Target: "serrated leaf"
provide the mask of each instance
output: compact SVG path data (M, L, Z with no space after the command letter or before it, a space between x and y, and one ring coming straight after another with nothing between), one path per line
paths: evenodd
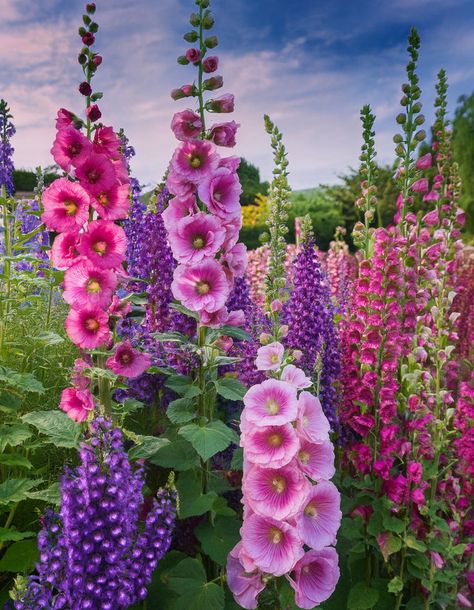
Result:
M40 479L29 479L24 478L20 479L10 479L0 484L0 504L7 505L13 503L17 503L27 498L27 492L31 489L41 484L42 480Z
M31 463L24 455L12 453L8 453L6 454L0 454L0 464L7 466L15 466L29 469L33 467Z
M199 466L199 457L195 450L189 442L183 439L176 440L161 449L151 457L148 459L151 463L161 467L170 468L177 471L185 471Z
M228 554L239 540L240 523L237 519L233 518L218 516L212 525L209 521L202 522L195 530L195 535L201 543L202 550L215 562L222 566L226 563Z
M224 398L229 400L238 401L242 400L247 391L245 387L238 379L230 377L224 377L215 381L216 389L218 394Z
M186 423L192 420L197 416L195 406L194 408L192 400L185 398L181 398L175 400L170 403L167 409L166 413L171 422L175 424L179 424Z
M0 561L0 571L19 573L27 572L33 568L39 557L36 540L21 540L23 541L16 542L9 546Z
M19 531L13 528L0 527L0 542L16 542L28 538L35 537L37 533L30 531Z
M56 447L73 448L77 448L81 429L81 425L73 421L62 411L56 410L54 411L34 411L23 416L22 420L30 424L47 437L47 442L54 444Z
M179 429L178 434L190 442L200 456L205 461L217 453L226 449L232 442L237 443L239 442L237 434L220 420L215 420L203 426L195 424L189 424Z
M137 442L141 443L129 450L129 458L133 460L141 458L148 459L155 455L162 448L170 444L170 440L162 437L146 436L136 435Z
M185 398L192 398L197 396L201 394L201 389L193 384L193 380L190 376L180 375L170 375L165 382L165 386L171 389L179 395Z
M3 452L6 446L16 447L32 436L32 431L27 425L21 424L15 424L10 426L4 425L0 426L0 452Z
M426 552L427 548L425 543L419 540L418 540L413 536L408 535L405 539L405 543L407 547L421 552Z
M370 587L363 582L357 582L350 590L347 602L347 606L348 610L369 610L375 606L379 597L379 593L377 590Z
M22 402L22 396L17 395L10 392L6 390L0 392L0 410L7 412L17 411L20 409Z
M60 483L52 483L49 487L45 489L27 493L27 497L30 499L42 501L59 507L60 501Z
M12 369L0 366L0 382L2 382L6 385L14 388L22 392L28 392L41 394L44 393L45 389L41 382L36 377L30 373L20 373Z

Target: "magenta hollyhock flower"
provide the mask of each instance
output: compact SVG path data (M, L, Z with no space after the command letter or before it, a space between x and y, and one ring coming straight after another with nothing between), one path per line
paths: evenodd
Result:
M115 173L116 180L122 185L130 185L130 178L128 172L128 167L124 157L122 157L116 160L111 160L112 165Z
M427 169L431 167L432 165L432 157L431 153L426 153L426 154L420 157L416 162L416 167L419 169Z
M98 213L101 218L105 220L114 220L127 218L130 204L129 194L130 195L129 183L120 185L115 183L108 191L101 192L91 199L91 205Z
M290 463L298 452L300 445L296 432L291 424L286 424L281 426L270 426L258 427L252 426L247 433L242 435L241 442L241 446L245 448L245 453L246 459L251 463L274 468L280 468Z
M197 214L183 218L176 223L169 232L169 240L175 259L184 264L193 264L198 263L205 258L214 256L220 249L224 241L225 235L225 231L218 219L211 215L199 211Z
M71 373L71 381L76 388L83 390L89 387L90 383L90 378L83 375L83 372L93 366L92 359L88 356L86 356L87 360L82 358L75 359L73 369Z
M76 168L76 176L80 181L82 186L90 193L95 196L102 192L106 192L116 183L116 175L113 163L104 155L92 151Z
M65 232L57 235L53 242L50 255L53 267L60 269L68 268L75 263L80 255L78 249L80 233L72 230L72 232Z
M203 60L202 65L203 71L206 73L210 73L214 72L218 69L218 65L219 61L217 56L208 56Z
M79 347L85 349L94 349L107 342L110 338L110 330L108 324L109 317L104 311L97 307L89 307L81 309L71 309L66 319L65 324L66 332L73 343Z
M308 441L317 442L325 441L329 439L330 425L322 409L319 399L315 396L307 391L302 391L298 400L298 408L297 429L300 435Z
M71 125L73 120L73 113L66 109L60 108L57 113L56 122L56 129L59 130L63 128L67 127Z
M173 197L166 208L162 213L163 222L168 233L174 228L177 222L191 214L198 212L194 195L190 195L186 197Z
M76 309L86 307L96 307L104 309L107 308L111 301L113 293L117 285L117 276L112 270L96 268L88 259L81 260L70 267L66 272L64 278L64 285L63 297L65 301Z
M121 155L121 141L111 126L106 127L101 127L95 130L93 144L93 150L98 153L100 153L111 159L120 159Z
M97 267L110 269L119 267L125 258L127 244L125 232L122 228L111 221L103 220L97 220L90 223L89 224L86 232L81 235L79 245L79 252L90 260Z
M248 262L247 249L244 243L238 243L227 251L221 259L221 260L232 275L239 278L244 276Z
M210 111L218 113L230 113L234 111L234 94L225 94L217 98L208 101L207 104Z
M200 311L204 310L210 313L216 312L224 306L228 298L230 292L230 288L225 274L221 265L216 261L212 259L206 259L194 266L183 265L179 265L174 272L171 288L174 297L182 302L184 306L193 311Z
M198 187L198 196L206 205L209 211L224 220L228 219L241 214L240 199L242 188L237 174L223 166L215 171L204 176Z
M307 610L311 610L316 606L328 599L334 591L338 582L340 573L338 565L338 556L336 550L330 546L319 551L313 550L308 551L298 562L294 569L294 578L288 578L290 584L296 593L295 599L297 607Z
M264 468L254 464L245 474L242 486L246 502L255 513L265 517L271 517L275 519L288 519L295 516L301 509L303 503L310 490L311 486L308 480L300 470L291 465L287 465L277 469L271 468Z
M335 461L334 448L332 442L328 440L316 443L311 442L301 438L300 441L300 448L297 455L298 464L303 472L316 481L325 480L329 480L334 476L335 472L334 459Z
M255 385L248 390L244 397L245 413L247 420L256 426L281 425L289 423L296 419L298 405L296 388L285 382L273 379L267 379L260 384Z
M92 148L91 142L78 130L71 126L66 126L58 129L51 151L51 153L55 161L64 171L69 172L72 167L76 167L85 161L91 152ZM64 119L58 117L62 124Z
M202 140L194 140L184 142L176 149L171 161L171 167L180 178L197 184L210 174L215 171L218 165L219 159L215 149L215 145L211 142Z
M227 577L227 583L235 599L239 606L248 610L253 610L258 607L257 596L265 587L261 577L262 573L256 570L249 573L244 567L239 557L242 545L240 541L230 552L227 559L226 571Z
M411 190L415 192L422 193L426 193L429 189L429 183L427 178L421 178L413 183L411 186Z
M210 134L210 138L216 145L226 147L231 147L235 146L236 142L236 133L240 125L234 121L228 122L215 124L211 127Z
M71 388L67 388L62 391L59 407L62 410L73 420L77 422L84 422L87 418L89 414L94 408L94 400L90 391L86 389Z
M200 134L202 127L202 122L200 116L192 110L188 109L174 114L171 124L171 128L176 138L181 141L184 141L196 139Z
M322 481L312 487L304 503L301 513L298 514L296 521L299 534L305 545L316 550L320 550L326 546L334 545L336 541L336 535L341 523L342 515L340 508L340 494L336 487L332 482L326 481Z
M133 348L128 340L117 345L113 356L109 357L106 362L108 368L109 368L115 373L124 377L133 378L137 377L143 373L151 364L151 359L149 355L134 349Z
M284 367L281 376L281 380L291 384L299 390L307 388L311 386L312 382L310 378L306 376L303 370L299 368L292 364L291 364Z
M229 219L223 220L223 225L226 231L225 244L227 250L230 250L233 246L237 244L239 237L239 233L242 226L242 216L240 211L237 215Z
M282 364L284 353L284 346L278 342L273 342L258 349L255 364L258 370L269 371L275 371L279 370Z
M301 541L295 528L283 521L262 517L256 514L250 514L244 521L241 531L243 548L252 559L256 566L263 572L277 576L290 572L304 553Z
M120 300L117 295L113 295L111 304L108 309L109 316L113 316L119 318L123 318L132 310L132 305L130 301Z
M90 199L88 193L84 190L80 184L69 181L67 178L59 178L52 183L44 192L42 196L42 202L44 210L41 216L42 220L49 229L59 232L72 231L79 230L88 220L89 207Z
M219 328L224 325L228 323L229 315L228 311L226 307L222 307L222 308L214 312L209 313L205 310L201 310L199 313L199 320L201 325L206 326L212 328Z

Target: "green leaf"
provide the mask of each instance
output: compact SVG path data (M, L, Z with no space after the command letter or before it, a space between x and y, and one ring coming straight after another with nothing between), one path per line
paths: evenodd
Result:
M175 424L179 424L186 423L197 417L196 410L191 399L185 398L181 398L170 402L168 407L166 413L171 422Z
M170 375L165 382L165 386L171 389L179 395L185 398L192 398L201 394L201 390L195 385L193 385L193 380L190 376L180 375Z
M219 334L225 336L231 337L239 340L248 341L252 341L251 335L241 328L239 327L229 325L225 325L219 329Z
M383 532L377 536L377 541L385 561L386 563L391 555L400 551L402 544L401 539L397 536L389 532Z
M238 379L230 377L224 377L215 381L217 393L226 399L234 401L238 401L242 400L247 391L245 387Z
M411 599L410 599L407 604L405 608L407 610L423 610L424 606L423 600L419 597L415 597Z
M0 527L0 542L14 542L22 540L26 538L30 538L36 536L36 533L31 531L19 531L13 528Z
M64 342L64 338L58 334L54 332L48 331L44 331L31 338L34 342L37 342L45 346L50 346L60 344Z
M226 449L232 442L237 443L239 442L237 434L220 420L215 420L203 426L195 424L189 424L181 428L178 433L191 443L203 460L206 461L215 454Z
M0 391L0 409L7 412L18 411L21 406L22 402L22 396L17 395L12 393L7 390L3 390L5 391Z
M155 455L160 449L170 444L169 439L160 437L135 435L134 441L139 443L138 445L132 448L129 452L129 457L131 460L142 458L148 459Z
M169 332L165 333L153 333L152 335L157 341L162 342L172 342L185 343L189 343L189 337L179 332Z
M224 590L213 582L206 582L206 574L200 562L196 559L186 558L167 573L169 588L179 594L179 596L174 605L175 610L224 610Z
M31 462L24 456L20 454L10 453L12 454L0 454L0 464L8 466L16 466L25 468L29 469L33 467L32 466Z
M27 493L27 497L30 499L42 501L59 507L60 501L60 487L59 483L53 483L48 487L42 490Z
M347 602L347 608L350 610L369 610L375 606L379 597L379 593L377 590L370 587L363 582L358 582L350 590Z
M196 587L206 583L206 574L201 562L196 559L190 558L186 558L168 572L168 578L169 588L179 593L184 593L195 590Z
M403 591L404 586L403 581L399 576L396 576L392 578L388 584L388 591L393 594L397 595Z
M113 372L109 369L98 367L89 367L83 370L82 374L87 377L97 379L104 379L112 383L116 382L119 376Z
M54 444L56 447L73 448L77 448L81 429L81 425L73 421L64 413L58 410L52 411L34 411L23 416L22 420L32 425L41 433L47 437L47 442Z
M425 543L419 540L418 540L413 536L408 535L405 539L405 543L407 547L421 552L426 552L427 548Z
M193 447L188 441L179 439L181 440L173 440L170 444L165 446L156 452L149 460L152 464L166 468L171 468L177 471L185 471L199 466L199 457Z
M193 516L197 516L210 511L217 497L216 492L211 492L206 494L202 494L201 481L201 476L199 471L189 470L180 474L176 482L176 486L178 493L178 507L179 517L182 519Z
M234 450L230 466L232 470L243 470L243 449L242 447L238 447Z
M144 403L140 401L133 398L128 398L122 403L116 403L113 408L116 413L120 415L126 416L131 414L143 408L144 407Z
M180 596L176 601L174 606L175 610L188 610L191 608L194 610L224 610L225 601L223 588L212 582L205 583L197 588L192 592Z
M239 540L240 523L235 518L223 517L220 516L215 519L213 526L209 521L202 522L195 530L195 535L201 543L202 550L215 562L222 566L226 564L228 554Z
M179 303L175 302L170 304L170 307L183 314L196 320L200 319L199 318L199 315L195 312L192 311L188 309L184 306Z
M28 392L41 394L44 393L45 389L41 382L37 380L35 376L30 373L22 373L6 367L0 366L0 381L11 387L23 392Z
M392 532L399 534L403 533L405 530L405 522L402 520L396 517L389 512L383 510L382 517L382 522L385 529Z
M356 519L346 517L342 519L341 526L338 534L347 540L353 541L355 540L359 540L363 537L362 528L362 522L360 518Z
M28 497L26 492L42 483L42 479L10 479L0 484L0 505L2 504L6 505L12 503L17 503Z
M4 555L0 561L0 571L19 573L28 572L33 568L39 557L36 540L24 540L15 543L8 547Z
M21 444L32 436L32 432L28 426L23 424L15 424L11 426L3 425L0 426L0 450L2 453L7 445L13 447Z

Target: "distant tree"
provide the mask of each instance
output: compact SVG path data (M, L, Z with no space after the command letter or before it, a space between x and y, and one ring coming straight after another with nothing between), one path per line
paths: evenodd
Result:
M13 179L16 191L23 192L32 192L36 185L36 174L34 171L25 169L18 169L13 171ZM59 176L54 165L45 169L44 179L46 187L59 177Z
M309 214L315 234L316 244L323 250L327 250L330 242L333 238L336 227L344 222L341 203L328 198L322 188L318 188L308 192L297 192L293 194L291 207L289 213L288 228L289 226L288 240L293 243L295 242L295 217L301 218Z
M453 153L454 159L459 165L460 174L462 182L462 189L461 204L466 212L466 228L470 233L474 233L474 92L468 96L464 95L459 98L453 123Z
M244 159L242 158L237 172L243 189L240 201L242 205L246 205L253 204L258 193L265 195L268 195L269 182L261 182L259 169Z

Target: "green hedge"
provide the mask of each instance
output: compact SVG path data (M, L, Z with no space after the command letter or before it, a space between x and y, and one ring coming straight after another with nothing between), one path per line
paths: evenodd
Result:
M32 192L36 185L36 173L30 170L21 169L13 171L13 179L16 191L25 192ZM55 179L59 177L56 173L46 173L44 177L45 183L47 185L51 184Z

